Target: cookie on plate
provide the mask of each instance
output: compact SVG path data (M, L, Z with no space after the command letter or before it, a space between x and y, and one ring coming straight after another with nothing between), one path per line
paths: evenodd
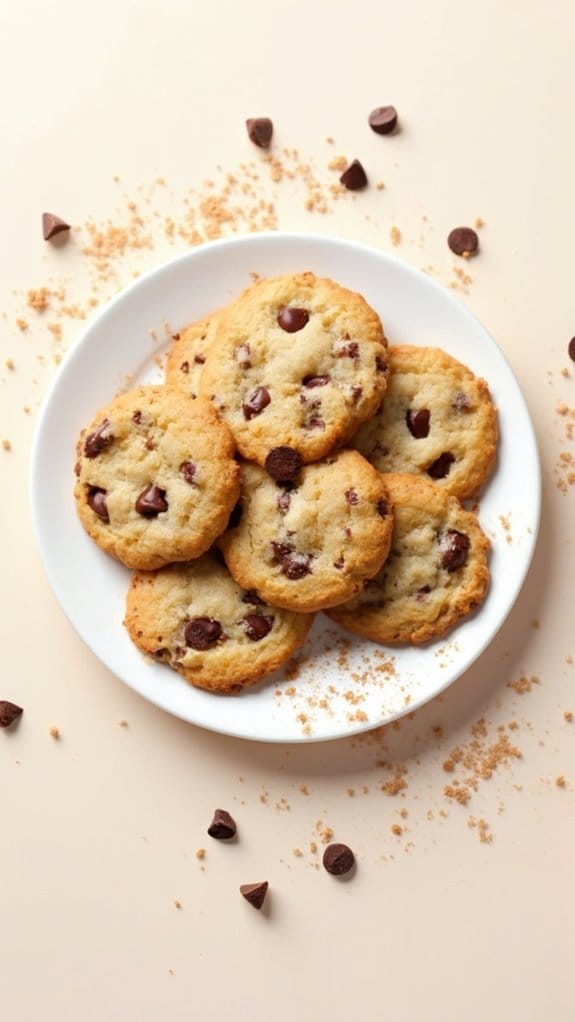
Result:
M303 467L299 473L283 472L268 458L268 466L277 478L277 482L258 466L246 463L242 467L240 515L238 524L228 529L219 542L232 576L245 588L254 590L270 604L301 612L310 612L338 604L361 591L365 580L378 572L388 554L392 531L392 513L384 480L357 452L345 450L318 463ZM290 481L281 481L282 474L291 476ZM287 461L286 448L280 448Z
M498 433L497 416L485 381L476 377L470 370L440 349L402 345L389 348L390 376L386 395L378 414L360 428L352 443L380 472L407 472L424 476L461 499L475 495L489 475L495 463Z
M229 426L242 456L263 465L270 450L286 444L299 452L305 463L316 461L349 438L361 423L374 414L385 392L387 373L387 345L379 317L360 295L348 290L333 281L307 272L260 280L219 315L214 344L210 348L201 376L200 393L212 400L224 422Z
M85 529L101 548L130 567L150 570L173 561L184 561L198 557L208 549L225 527L239 494L239 468L234 459L234 440L209 403L199 399L195 401L172 386L144 386L117 397L97 414L90 426L81 433L77 446L75 499L79 517Z
M488 555L490 545L473 514L463 509L457 499L426 479L405 474L389 474L384 477L394 509L394 529L390 554L381 572L367 583L362 593L355 600L329 611L329 616L344 628L380 643L422 643L441 635L482 602L489 584Z
M254 683L285 662L304 641L314 618L267 606L254 592L245 591L236 584L216 555L209 553L191 564L170 566L153 573L134 574L127 597L125 625L134 643L144 652L175 669L192 685L219 692L233 691Z
M166 362L165 375L166 383L176 386L195 398L199 392L200 377L207 354L214 337L219 313L216 312L191 324L173 338L173 342Z

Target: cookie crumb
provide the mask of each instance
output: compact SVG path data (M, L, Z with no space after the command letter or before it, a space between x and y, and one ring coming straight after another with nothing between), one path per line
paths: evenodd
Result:
M534 675L529 678L522 676L517 680L508 682L507 687L514 690L521 695L531 692L533 687L540 684L540 680L538 676Z
M474 226L477 230L478 229L482 228L485 224L485 222L481 216L479 216L475 218L474 222Z
M128 725L128 721L124 719L122 719L118 721L118 726L124 728L126 728L130 725Z
M12 358L8 357L5 362L5 366L8 370L12 371L15 369L15 365L12 359Z
M205 858L206 852L205 848L201 847L197 849L195 853L195 857L199 860L203 860Z
M398 824L392 824L391 826L391 830L393 834L397 836L401 836L403 833L403 828Z
M61 735L59 728L54 725L50 727L49 732L50 735L53 739L58 740L60 739Z
M566 787L566 781L564 776L562 775L558 775L560 776L556 777L555 782L556 786L562 788Z
M10 451L12 448L11 442L7 439L3 439L2 442L2 448L6 451Z
M173 901L174 906L177 910L181 910L182 909L182 905L180 901L176 899L174 899L174 903Z
M347 165L348 161L344 155L340 155L331 159L328 165L328 170L340 171L344 170Z
M16 318L16 324L19 330L23 332L27 331L29 326L28 322L22 318Z
M565 721L569 723L573 721L573 712L571 711L564 711L564 717Z
M394 247L398 246L401 243L402 237L400 229L395 225L390 228L390 234L391 242Z
M50 301L50 292L45 286L38 289L29 289L27 293L27 305L31 308L38 312L43 312L49 307ZM16 324L20 325L18 319Z
M380 180L378 181L377 181L375 185L375 189L379 191L383 190L385 188L385 184L384 181Z
M293 856L298 858L303 857L303 853L299 847L292 848L292 852Z

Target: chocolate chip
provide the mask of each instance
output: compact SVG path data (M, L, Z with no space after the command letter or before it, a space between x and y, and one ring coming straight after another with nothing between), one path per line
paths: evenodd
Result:
M341 556L337 561L333 563L334 568L338 570L342 570L344 566L345 562L344 563L344 558Z
M311 565L311 556L307 554L303 554L296 552L290 543L272 542L272 547L283 574L290 580L299 580L312 572Z
M455 410L462 411L466 411L471 409L471 401L469 397L463 392L459 391L454 396L452 402L452 406Z
M178 341L180 338L180 334L181 333L177 332L173 334L172 333L172 338L174 341Z
M376 365L376 369L381 372L387 372L388 364L386 360L381 354L377 354L375 361Z
M273 124L272 120L266 117L259 117L257 118L250 118L246 120L246 127L250 140L257 146L261 148L266 148L270 145L273 133Z
M352 386L351 390L352 400L354 404L357 404L363 392L363 388L357 384L356 386Z
M349 190L359 190L365 187L368 183L365 171L360 161L355 158L343 172L340 177L340 183Z
M324 430L325 428L325 422L317 415L312 415L304 424L304 428L307 430L311 430L315 429Z
M243 413L246 420L250 420L261 413L270 403L271 399L268 390L262 386L258 386L252 393L243 405Z
M262 908L267 892L269 886L268 882L241 884L239 890L242 895L252 906L258 910Z
M397 122L397 112L395 106L389 105L376 108L371 112L368 119L369 125L376 134L390 134L396 128Z
M219 840L228 840L232 838L236 835L237 829L236 823L232 817L227 811L220 809L216 809L211 823L207 830L208 835Z
M180 464L179 469L186 481L192 486L196 486L195 475L198 467L191 461L185 461Z
M251 360L250 355L251 355L249 343L246 342L238 347L236 354L236 360L244 369L251 368Z
M428 409L420 409L415 411L410 409L406 413L406 424L412 436L418 439L428 437L429 431L430 413Z
M107 492L105 489L91 486L88 490L87 499L87 503L98 517L107 523L110 521L106 498Z
M353 867L355 862L354 852L347 845L340 843L334 843L327 846L324 852L323 859L323 866L329 873L335 876L341 876L348 873Z
M84 453L88 458L92 459L97 456L113 442L114 438L109 420L106 417L93 433L89 434L84 443Z
M9 701L2 700L0 703L0 728L6 728L12 725L23 714L23 709L16 704Z
M349 489L349 490L345 492L345 497L348 504L353 506L358 504L358 496L357 492L353 489Z
M260 598L255 589L250 589L245 591L244 595L242 598L242 602L252 605L257 605L266 606L265 602Z
M284 490L277 498L277 507L281 514L286 514L289 509L291 501L291 495L288 490Z
M220 622L208 617L198 617L187 621L184 627L184 637L186 645L196 650L203 651L209 649L216 644L222 634L222 628Z
M256 614L249 614L244 619L244 627L247 637L254 641L259 641L265 637L271 630L274 622L274 618Z
M575 361L575 337L573 337L570 341L568 347L568 354L571 359L571 360Z
M479 246L479 239L477 234L472 228L466 227L459 227L454 229L449 233L447 241L449 247L454 254L461 256L467 256L475 254L478 250Z
M302 383L306 388L315 388L325 386L330 380L330 375L319 375L315 376L311 375L308 375L303 378Z
M264 466L268 474L277 482L284 482L289 481L296 477L303 465L303 460L300 453L292 447L283 445L271 450L266 456Z
M70 230L70 225L55 214L45 212L42 215L42 227L44 240L50 240L57 235Z
M423 600L425 596L431 592L430 586L426 585L416 591L415 595L415 599L419 602Z
M444 452L427 468L427 472L430 477L434 479L441 479L446 477L449 473L451 466L455 460L454 456L450 451Z
M277 321L280 327L285 331L289 333L294 333L300 331L309 322L309 313L305 309L289 306L285 306L280 311L277 317Z
M140 424L142 420L142 413L140 410L136 410L133 414L132 417L132 421L136 424Z
M152 655L156 659L160 660L164 660L170 656L170 651L167 647L163 647L155 650Z
M144 445L146 449L151 451L156 449L156 443L154 439L152 437L148 436L145 441Z
M205 363L206 359L205 355L199 353L194 356L194 362L197 364L203 365Z
M446 530L440 538L441 565L450 573L463 566L466 562L470 545L470 541L468 536L456 530Z
M240 523L242 517L243 511L243 507L240 500L238 501L232 510L228 521L227 528L237 528Z
M180 367L180 371L185 374L189 374L189 362L186 360L181 363Z
M145 517L155 517L160 513L168 510L168 504L165 499L166 491L159 488L156 484L152 484L142 491L136 500L135 505L135 510L141 515Z
M358 343L354 341L351 341L342 345L337 349L336 354L337 358L348 357L354 359L359 358L359 347Z
M389 508L387 502L383 499L379 499L376 504L376 509L379 515L383 518L387 516Z

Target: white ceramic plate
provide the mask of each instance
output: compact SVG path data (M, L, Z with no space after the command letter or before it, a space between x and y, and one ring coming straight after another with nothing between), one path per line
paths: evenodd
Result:
M271 232L207 244L147 274L121 294L93 321L63 363L46 400L39 423L33 455L31 484L33 517L40 550L51 585L71 623L96 656L123 681L153 703L197 725L241 737L278 742L335 738L386 723L430 700L462 674L486 648L508 614L524 581L536 540L540 507L540 472L534 432L523 397L505 357L480 323L445 290L421 273L386 255L356 243L325 237ZM121 626L129 572L102 552L87 538L76 517L72 496L75 441L83 425L129 381L160 381L159 356L167 349L169 333L223 305L251 282L251 272L267 275L310 269L361 293L380 314L390 342L440 346L488 380L499 413L501 436L498 467L481 500L480 521L493 542L492 584L485 604L446 639L424 648L383 648L345 634L319 614L298 669L280 672L239 696L216 696L188 686L178 674L141 656ZM500 516L508 521L513 541L507 543Z

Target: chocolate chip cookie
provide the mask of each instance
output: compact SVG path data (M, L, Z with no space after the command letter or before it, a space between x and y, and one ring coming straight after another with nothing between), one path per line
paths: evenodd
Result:
M237 514L232 515L232 525L220 540L220 545L232 576L246 589L252 589L272 605L302 612L310 612L338 604L361 591L365 580L378 572L388 554L392 531L392 512L384 479L357 452L346 450L315 464L304 466L299 473L293 474L293 465L285 458L290 478L280 478L287 470L278 469L275 460L270 466L274 477L252 463L242 465L241 499Z
M239 467L235 461L233 440L226 426L220 422L210 403L200 399L194 400L171 386L146 386L119 396L99 412L89 427L82 432L77 445L75 498L78 514L84 528L100 547L129 567L150 570L174 561L185 561L201 556L224 529L239 495Z
M204 363L215 334L218 313L214 313L191 324L180 333L174 336L172 346L168 355L165 371L166 383L176 386L195 398L198 394L200 378Z
M426 477L461 499L475 495L489 475L495 463L498 434L497 417L486 382L474 376L470 370L440 349L404 345L389 348L390 375L387 392L379 412L359 429L352 443L380 472L408 472Z
M385 392L387 375L387 346L380 319L362 297L332 281L307 272L260 280L219 315L214 342L210 347L201 376L200 392L213 401L223 421L230 427L241 455L263 466L269 451L285 444L298 451L305 463L316 461L347 440L362 422L374 414Z
M430 481L407 474L389 474L384 477L394 509L394 528L390 554L380 573L367 583L359 596L346 604L329 611L329 616L344 628L380 643L391 644L400 642L421 643L441 635L482 602L489 584L488 553L490 545L473 514L464 510L458 500Z
M230 576L226 568L212 552L190 564L169 566L152 573L137 573L133 577L127 598L125 625L133 641L141 650L178 671L190 684L217 692L230 692L252 684L284 663L304 641L314 616L297 614L266 605L257 593L241 589Z

